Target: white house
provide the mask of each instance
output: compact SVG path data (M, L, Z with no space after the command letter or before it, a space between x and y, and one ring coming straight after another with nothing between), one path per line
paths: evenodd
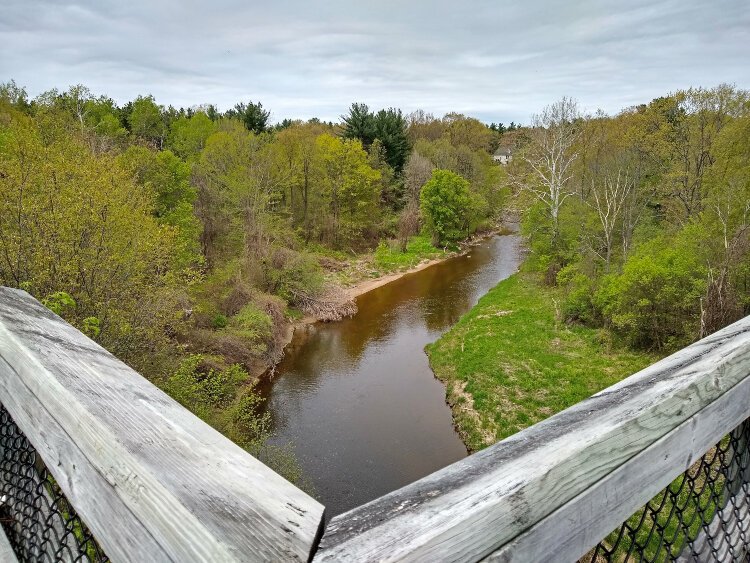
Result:
M512 149L508 146L500 146L495 152L493 156L493 160L503 165L507 165L512 159Z

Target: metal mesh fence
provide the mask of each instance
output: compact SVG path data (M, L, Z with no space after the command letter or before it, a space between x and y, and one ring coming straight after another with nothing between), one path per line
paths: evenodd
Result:
M681 562L749 562L750 540L748 509L750 502L750 423L748 419L712 448L698 461L600 543L581 560L588 563L637 561L654 562L676 561Z
M19 561L24 562L101 562L109 561L86 527L67 500L36 452L10 416L5 407L0 404L0 520L4 531Z

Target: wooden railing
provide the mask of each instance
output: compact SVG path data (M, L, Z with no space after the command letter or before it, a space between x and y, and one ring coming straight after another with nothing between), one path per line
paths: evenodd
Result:
M320 541L323 507L198 419L125 365L21 291L2 289L0 293L0 401L37 451L57 484L109 557L116 561L279 561L291 560L338 561L577 561L750 415L750 317L727 327L578 404L503 441L405 487L332 519ZM748 487L744 481L732 492L745 504Z
M0 288L0 401L36 450L51 476L112 561L307 561L321 531L324 507L218 433L123 363L21 291Z

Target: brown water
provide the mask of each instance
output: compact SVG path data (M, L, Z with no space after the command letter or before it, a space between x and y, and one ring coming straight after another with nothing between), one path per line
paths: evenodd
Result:
M516 271L519 263L519 237L512 235L491 237L462 257L457 257L405 277L358 297L359 312L352 318L336 323L310 325L297 331L272 382L263 389L276 431L275 443L291 443L307 479L313 484L317 498L324 504L329 518L412 482L467 455L467 450L453 427L450 408L445 401L445 388L430 369L424 347L445 332L490 289Z

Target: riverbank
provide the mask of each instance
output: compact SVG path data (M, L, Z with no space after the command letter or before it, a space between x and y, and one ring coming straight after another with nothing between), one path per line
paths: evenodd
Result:
M490 237L500 233L500 230L494 230L474 236L467 240L460 242L456 250L445 250L435 249L436 253L440 253L438 258L426 258L422 260L414 266L398 269L394 272L383 274L375 278L369 279L364 279L346 288L349 297L355 299L359 296L409 275L414 274L437 264L440 264L452 258L466 255L474 247Z
M408 275L417 273L425 269L442 263L451 258L466 255L471 249L490 237L501 234L510 234L516 232L515 224L508 227L502 227L477 234L458 244L455 250L443 250L432 247L432 251L423 252L423 256L429 257L419 259L420 255L412 252L412 256L420 260L416 265L404 267L403 265L396 266L395 271L390 271L371 277L378 270L374 269L375 254L368 255L351 264L338 272L333 276L337 281L346 280L344 288L348 298L353 300L369 292L398 280ZM292 340L296 331L308 325L323 321L313 316L306 315L290 322L284 328L284 332L281 344L284 350L288 347ZM277 364L265 367L253 376L257 378L268 373L272 374ZM380 264L381 272L384 264Z
M570 406L658 360L655 355L626 349L614 344L605 330L567 325L559 320L556 308L562 297L556 289L540 286L526 274L515 274L492 289L442 337L426 348L434 375L444 383L456 426L469 451L477 451Z

